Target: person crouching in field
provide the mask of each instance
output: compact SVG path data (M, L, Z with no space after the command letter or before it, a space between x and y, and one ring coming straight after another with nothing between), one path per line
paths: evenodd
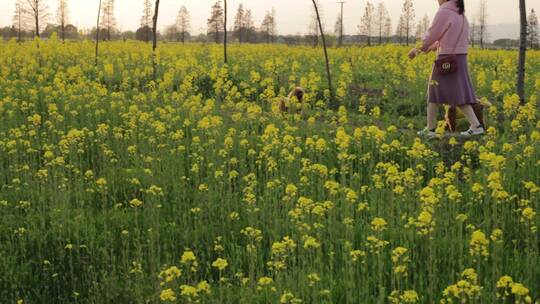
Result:
M296 87L290 92L286 98L281 98L279 108L282 113L292 113L296 112L298 114L302 113L304 109L304 105L303 101L305 93L304 89L300 87Z
M421 52L438 51L437 60L433 66L432 74L429 81L428 86L427 127L417 134L431 138L436 136L435 129L436 129L438 105L444 104L453 107L458 107L460 111L467 119L470 125L468 131L460 132L462 136L480 135L485 133L484 127L480 122L472 106L476 106L478 103L468 70L467 56L468 50L469 24L465 14L465 0L438 0L440 7L427 33L423 39L421 49L413 48L409 53L409 58L413 59Z

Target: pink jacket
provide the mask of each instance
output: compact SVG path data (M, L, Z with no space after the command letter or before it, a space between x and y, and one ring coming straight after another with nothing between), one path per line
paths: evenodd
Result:
M464 14L460 14L455 0L450 0L441 5L434 19L432 24L423 40L422 51L426 52L438 50L440 54L467 54L468 51L469 25L468 21Z

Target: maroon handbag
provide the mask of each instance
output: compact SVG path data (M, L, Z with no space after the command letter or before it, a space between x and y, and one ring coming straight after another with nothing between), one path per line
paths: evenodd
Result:
M435 61L435 68L438 74L441 75L446 75L455 73L458 69L457 61L456 59L455 50L460 39L463 33L465 18L464 14L463 16L463 20L461 32L457 39L453 52L455 54L447 55L443 56Z
M448 55L436 60L435 61L435 66L438 74L441 75L446 75L455 73L458 69L455 55Z

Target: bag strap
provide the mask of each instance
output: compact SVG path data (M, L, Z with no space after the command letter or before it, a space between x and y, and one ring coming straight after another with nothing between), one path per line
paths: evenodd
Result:
M461 31L460 34L457 39L455 45L454 43L454 47L452 53L453 54L455 55L455 50L456 52L457 45L462 36L464 31L465 15L463 14Z

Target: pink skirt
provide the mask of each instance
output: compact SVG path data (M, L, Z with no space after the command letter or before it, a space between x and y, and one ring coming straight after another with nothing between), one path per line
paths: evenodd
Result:
M446 75L439 75L435 69L435 64L433 64L432 73L428 85L428 101L432 103L441 104L445 104L453 106L459 106L477 103L476 94L469 75L467 59L467 54L456 54L457 71L455 73ZM441 54L437 57L440 58Z

